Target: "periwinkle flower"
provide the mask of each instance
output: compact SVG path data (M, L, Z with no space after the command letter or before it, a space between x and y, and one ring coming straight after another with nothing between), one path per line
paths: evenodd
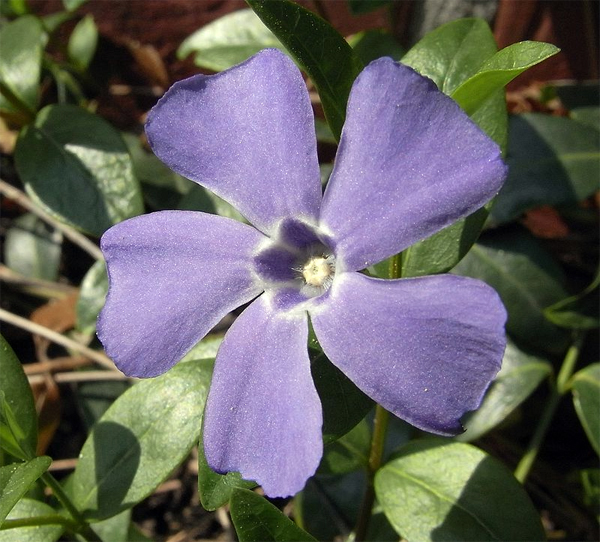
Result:
M388 57L374 61L363 70L352 87L335 166L324 194L321 188L312 110L304 81L292 61L277 50L264 50L238 66L214 76L198 75L176 83L150 112L146 129L151 148L173 170L206 187L235 206L252 225L201 212L164 211L133 218L111 228L101 239L111 281L108 296L99 320L98 335L119 368L127 375L150 378L169 369L228 312L251 301L228 331L218 353L204 418L204 447L209 466L218 471L238 471L261 484L268 496L287 496L299 491L316 469L322 456L322 410L311 376L307 345L309 316L325 355L370 397L401 418L426 431L448 436L461 431L460 416L478 407L483 394L499 368L505 344L503 328L506 314L496 293L480 281L449 275L393 280L376 279L360 272L478 209L497 193L507 172L498 147L434 83Z

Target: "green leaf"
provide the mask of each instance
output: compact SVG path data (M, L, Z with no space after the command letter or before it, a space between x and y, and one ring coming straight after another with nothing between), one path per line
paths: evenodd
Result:
M209 190L199 185L195 185L189 192L180 199L177 208L183 210L192 210L201 211L207 213L215 214L243 222L245 222L244 217L230 204Z
M224 333L211 333L198 342L184 357L181 361L187 361L209 359L214 359L222 342L224 337Z
M412 442L401 448L399 456L378 471L375 478L375 487L377 498L388 518L398 533L408 540L430 541L449 540L474 541L532 541L545 539L539 516L522 487L504 465L482 451L468 444L435 440L420 440Z
M120 396L131 387L131 383L127 380L107 380L105 381L85 381L78 383L77 387L73 390L76 400L77 409L88 433L92 428L116 400Z
M284 51L283 45L251 9L243 9L226 15L204 26L184 40L177 51L177 57L181 60L194 53L194 61L197 66L215 71L222 71L242 62L261 50L267 48L277 48Z
M322 461L318 469L319 474L344 474L367 466L369 460L369 456L371 440L371 432L367 420L363 418L354 428L334 442L325 447Z
M14 352L1 334L0 336L0 387L0 391L4 396L4 403L2 407L2 417L0 421L0 442L5 450L17 457L30 458L35 455L37 444L37 416L32 392L28 381L21 364ZM14 432L8 424L13 420L22 435L22 438L15 438ZM11 420L7 420L6 413L6 406L10 411Z
M573 400L575 408L583 427L592 445L598 454L600 454L600 363L595 363L579 371L573 376L572 381Z
M87 69L95 54L98 41L98 31L93 16L88 14L77 23L69 39L67 49L69 58L79 69L83 70Z
M383 57L390 57L397 61L402 57L405 52L403 48L394 37L387 31L383 29L372 29L353 34L346 39L361 62L365 65L376 59Z
M296 4L287 0L247 0L247 2L265 24L279 39L313 81L321 99L324 113L334 135L338 141L345 118L346 106L352 84L362 68L361 63L348 44L338 32L325 21L311 12Z
M570 118L575 121L586 125L596 129L596 130L600 130L600 106L587 106L585 107L581 107L575 108L570 111Z
M535 113L528 113L510 118L507 162L509 166L509 174L507 180L495 201L491 214L494 223L503 223L514 219L530 208L542 205L555 205L579 202L597 191L598 172L600 165L600 132L593 128L567 118Z
M18 539L19 542L53 542L59 539L64 531L64 527L60 525L33 525L35 526L23 527L15 529L0 530L0 542L14 542ZM23 498L17 502L8 515L6 519L34 519L38 517L51 516L56 515L56 511L48 505L39 501L27 498Z
M444 25L429 33L402 58L402 62L412 67L421 74L431 78L444 93L451 95L457 87L478 71L479 67L496 53L496 45L490 29L485 21L478 19L462 19ZM453 268L466 254L478 237L488 215L488 210L483 208L445 228L432 236L413 245L403 252L401 260L401 271L403 277L412 277L446 272ZM506 146L507 132L507 115L503 90L499 90L493 93L484 100L479 108L473 112L473 119L503 150Z
M558 53L559 49L553 45L541 42L526 41L513 44L497 52L480 67L477 73L464 82L452 92L451 96L470 116L495 92L501 89L516 77L531 67Z
M86 517L98 520L107 518L126 510L152 493L183 460L199 437L203 410L208 390L211 368L208 363L191 362L177 365L165 374L153 379L139 382L120 397L105 414L94 428L83 446L73 478L73 501Z
M51 463L51 458L46 456L37 457L25 462L13 463L0 468L0 523L2 523L10 511L29 489L36 480L46 472Z
M580 472L581 483L584 491L584 502L595 512L598 518L600 507L600 469L596 468L582 469Z
M496 52L497 48L493 35L487 23L482 19L467 18L447 23L424 36L402 59L403 63L414 68L418 72L434 81L441 91L450 95L465 81L476 73L486 60L493 56Z
M311 366L312 374L316 389L320 397L323 411L323 434L324 444L329 444L348 432L361 421L373 406L373 401L361 391L338 369L322 353L314 356Z
M81 283L79 294L76 307L76 324L78 331L91 336L96 331L96 322L98 315L104 304L106 295L108 291L108 279L106 269L105 261L97 261L89 269Z
M35 215L28 213L17 218L7 232L4 249L5 261L8 267L26 277L51 281L55 281L58 277L62 248L62 234L49 226Z
M486 209L482 208L466 218L460 220L430 237L411 246L402 253L401 262L401 272L403 277L412 277L446 272L453 268L468 252L478 238L488 214Z
M235 488L239 488L250 489L257 486L256 482L243 480L238 472L231 472L224 474L219 474L213 471L208 465L205 455L202 437L198 448L198 487L201 504L207 510L212 511L228 503Z
M94 532L99 535L102 541L107 542L131 542L129 535L132 511L129 509L120 513L105 520L92 524L91 526Z
M308 531L319 540L328 541L347 539L352 527L356 524L365 490L366 481L365 472L361 470L342 475L332 476L317 476L309 479L304 490L294 498L294 517L299 526ZM371 515L366 540L381 542L397 542L399 538L378 505L376 504Z
M153 209L172 209L176 208L181 198L195 187L201 188L197 184L179 175L170 169L153 154L144 148L139 136L124 131L121 135L126 144L132 159L135 177L142 183L144 199Z
M69 105L49 105L38 114L35 123L24 128L18 138L15 153L16 167L29 193L58 218L99 237L111 225L144 212L138 183L133 173L132 162L125 145L118 132L103 119L75 106Z
M538 241L523 231L506 231L479 241L452 272L484 280L498 292L508 312L507 331L521 342L528 345L548 352L559 353L567 346L568 337L564 331L550 323L544 316L543 309L568 295L564 287L564 277L561 269Z
M253 492L245 489L236 488L233 492L230 503L230 514L240 542L317 542L314 538L295 524L278 509L264 498Z
M513 342L509 340L504 356L501 369L484 398L480 408L463 419L464 433L455 438L460 441L471 441L478 438L503 421L537 388L540 383L552 373L552 366L547 360L527 353L516 346Z
M566 298L546 308L544 312L547 319L558 326L573 329L594 329L600 327L600 316L598 313L598 291L600 284L600 268L599 268L594 279L590 285L577 295Z
M38 93L40 80L43 46L45 45L46 37L39 19L33 16L27 15L18 18L14 21L4 24L0 30L0 89L4 95L0 101L0 108L14 111L15 107L29 113L34 113L37 108L39 97Z
M87 2L87 0L62 0L63 5L67 11L74 11Z

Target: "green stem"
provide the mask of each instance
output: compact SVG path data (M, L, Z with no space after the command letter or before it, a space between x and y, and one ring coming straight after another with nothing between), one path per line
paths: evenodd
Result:
M365 541L375 499L374 478L376 473L380 467L382 462L385 440L389 418L389 412L380 405L376 405L376 409L371 447L367 469L367 484L355 530L355 541L360 542Z
M76 531L78 529L78 525L63 516L57 514L55 515L36 516L28 518L6 519L0 527L0 530L4 530L16 528L29 527L35 527L45 525L60 525L64 526L70 530Z
M47 472L41 476L42 481L50 488L52 489L54 495L71 516L76 524L75 531L87 540L99 542L100 538L96 534L91 528L84 518L74 505L57 480L50 474Z
M557 377L556 382L551 384L550 395L536 429L526 450L515 470L515 476L521 483L525 482L538 455L557 408L562 398L570 389L569 381L573 373L578 359L585 335L585 332L579 332L575 337L574 341L568 350L562 364Z
M356 526L354 533L354 538L355 542L362 542L366 538L375 498L374 478L377 471L381 467L389 417L389 412L380 405L377 405L376 408L371 446L367 468L367 483ZM390 259L389 270L389 278L396 279L401 277L401 254L398 254Z

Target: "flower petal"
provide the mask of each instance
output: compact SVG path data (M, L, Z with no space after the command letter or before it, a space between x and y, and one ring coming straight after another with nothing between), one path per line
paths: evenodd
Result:
M461 431L460 419L463 414L478 407L486 388L499 370L505 345L504 326L506 313L496 292L485 284L476 280L450 275L383 281L352 272L337 277L331 290L330 298L310 312L315 332L326 355L366 394L399 417L426 431L446 435L456 434Z
M294 316L273 310L266 293L251 304L235 322L227 333L218 353L204 418L204 445L208 464L218 472L239 471L245 479L257 480L269 497L283 497L292 495L301 490L309 477L314 474L322 455L322 415L320 402L312 380L307 349L308 324L305 312L296 312Z
M347 115L335 164L322 204L321 223L334 237L338 259L346 270L359 270L399 252L481 207L497 193L506 175L506 167L500 158L500 148L474 124L454 101L439 91L433 82L421 76L411 69L388 58L383 58L370 63L355 81L349 99Z
M255 55L245 62L219 74L210 76L198 75L174 84L150 112L146 126L146 132L151 146L156 155L173 170L208 188L229 202L260 230L270 234L279 220L289 217L306 217L311 223L316 221L321 198L321 185L317 157L313 113L305 84L298 69L287 56L277 50L267 49Z
M185 353L230 311L260 294L261 288L251 273L251 256L256 247L266 238L254 228L230 219L198 212L165 211L140 216L121 223L109 229L102 238L101 245L106 258L110 284L107 300L99 318L98 335L108 354L126 375L140 377L150 377L163 373L183 357Z

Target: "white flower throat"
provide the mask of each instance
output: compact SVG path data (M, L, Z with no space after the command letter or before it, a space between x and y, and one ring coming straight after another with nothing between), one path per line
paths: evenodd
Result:
M335 258L331 256L319 256L310 258L306 264L302 267L302 276L306 284L311 286L327 288L331 283L335 270Z

